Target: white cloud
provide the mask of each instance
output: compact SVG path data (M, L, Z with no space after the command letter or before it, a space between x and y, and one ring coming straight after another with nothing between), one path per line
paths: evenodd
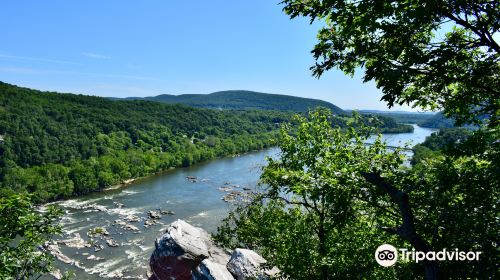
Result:
M110 59L110 57L105 55L89 52L83 52L82 55L89 58L100 59Z

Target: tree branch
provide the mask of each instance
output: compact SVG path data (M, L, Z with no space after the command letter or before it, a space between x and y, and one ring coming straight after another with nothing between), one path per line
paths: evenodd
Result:
M485 35L483 30L478 28L474 26L469 22L462 19L457 16L454 15L445 8L443 8L442 11L444 16L445 16L452 20L456 23L466 28L476 34L485 45L491 48L497 52L495 53L500 53L500 46L493 40L491 40Z
M398 235L409 242L416 250L424 252L432 251L429 245L420 235L417 234L415 227L415 221L411 206L409 202L409 198L407 193L398 189L384 180L381 176L379 172L375 172L367 173L365 171L362 175L365 179L367 181L374 185L381 190L388 194L393 202L397 204L402 218L402 223L397 229L386 229L387 232L390 232ZM438 279L438 268L436 262L426 261L424 262L425 272L425 279Z

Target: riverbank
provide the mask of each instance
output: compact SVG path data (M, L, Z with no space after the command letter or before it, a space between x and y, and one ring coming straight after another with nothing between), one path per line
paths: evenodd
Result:
M152 252L155 238L165 229L166 225L178 219L182 219L196 226L201 227L210 232L215 231L221 219L225 217L232 206L230 199L238 199L234 193L248 193L256 190L261 168L265 163L265 157L275 155L277 150L272 148L205 162L188 167L175 169L153 176L141 178L124 187L57 202L65 213L61 223L64 234L55 240L61 253L72 260L69 264L58 259L57 266L61 271L70 269L76 273L76 279L99 279L119 275L124 278L143 279L147 269L149 257ZM100 237L93 238L95 245L77 248L66 246L66 240L76 239L76 234L87 243L91 240L87 233L96 228L104 228L110 234ZM161 214L158 219L151 219L149 211ZM112 239L118 246L112 247L107 244L106 239ZM161 211L172 211L162 215Z
M167 174L173 171L194 166L212 161L219 160L227 158L233 158L243 156L248 154L260 152L268 150L274 148L272 146L262 149L252 150L240 153L222 156L217 158L210 159L196 162L192 165L184 167L170 167L164 170L159 171L143 176L135 178L126 179L122 183L116 184L97 190L85 194L79 195L70 196L63 198L58 199L36 204L38 206L42 206L50 204L55 204L88 196L92 196L94 194L105 193L111 191L116 191L130 186L134 184L139 184L143 181L153 178L157 176L162 176Z
M75 238L77 233L85 242L91 240L87 233L96 227L105 228L109 235L93 239L105 248L96 252L94 247L75 248L60 244L58 250L85 269L57 260L57 266L61 271L74 270L77 279L95 279L110 278L114 275L122 275L121 278L144 279L156 237L165 230L166 226L178 219L182 219L194 226L202 228L209 232L214 232L233 206L230 200L233 196L231 192L248 192L257 191L262 167L266 164L265 157L274 156L279 152L276 148L250 152L233 157L233 155L198 163L192 166L172 169L150 176L142 177L124 186L57 202L66 211L61 223L64 233L59 239L61 241ZM424 139L434 131L416 127L413 133L382 135L389 145L393 145L413 139ZM159 210L172 211L174 215L161 214L160 218L153 222L148 213ZM105 240L113 238L116 247L109 246ZM132 230L123 223L132 225L139 230Z
M428 136L428 133L422 133L425 131L430 131L434 133L435 129L431 129L419 127L417 124L404 124L410 126L411 126L411 131L405 132L395 132L383 133L384 138L389 146L396 146L400 145L409 140L416 140L414 144L419 143L424 141L426 136ZM114 190L126 187L134 183L140 182L142 180L149 178L149 177L160 176L174 170L181 168L187 168L185 167L169 167L169 168L146 175L141 177L125 179L122 183L109 186L99 190L94 191L97 192L105 192L110 190ZM263 151L274 147L270 146L263 149L258 149L235 154L225 155L219 157L195 162L192 166L202 163L211 161L216 160L244 155L250 153ZM66 198L53 201L53 202L76 198L81 196L71 196Z

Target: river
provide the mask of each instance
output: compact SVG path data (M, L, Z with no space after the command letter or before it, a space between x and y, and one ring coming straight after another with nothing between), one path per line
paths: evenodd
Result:
M230 203L225 202L222 198L227 192L218 189L222 187L228 187L239 191L255 189L259 179L261 167L265 164L265 157L278 154L278 149L272 149L249 153L234 157L228 157L197 164L191 167L175 169L153 176L138 180L126 187L102 192L64 201L58 203L66 212L61 222L65 233L59 240L74 239L75 233L88 242L87 232L92 228L103 227L109 232L109 236L93 238L97 245L101 245L102 250L96 251L95 246L79 248L59 244L60 252L73 260L74 264L66 264L58 260L55 265L63 271L72 270L76 275L76 279L100 279L100 277L126 279L146 279L145 273L148 269L148 260L154 248L155 238L165 229L167 224L177 219L183 219L192 224L213 232L222 218L226 216L231 207ZM411 140L413 145L424 141L435 129L422 128L415 125L414 133L387 134L383 136L390 146L402 145ZM158 209L173 211L174 215L163 214L159 224L144 227L149 211ZM123 222L137 227L139 231L123 229ZM140 219L137 223L126 221L128 215L134 215ZM110 248L105 241L112 238L118 246Z

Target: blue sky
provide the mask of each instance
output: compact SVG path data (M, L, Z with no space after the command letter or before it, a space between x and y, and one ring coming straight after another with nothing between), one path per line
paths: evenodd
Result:
M243 1L179 1L168 0L130 1L126 0L46 1L31 1L15 0L2 3L0 23L2 37L0 47L0 80L6 82L37 89L117 97L191 93L200 94L232 89L241 89L322 99L347 109L387 109L386 104L380 101L381 93L372 83L362 84L360 73L352 79L339 71L331 71L318 80L312 77L309 68L314 62L310 52L316 40L316 32L320 24L310 26L307 19L289 19L282 11L278 1L261 0Z

